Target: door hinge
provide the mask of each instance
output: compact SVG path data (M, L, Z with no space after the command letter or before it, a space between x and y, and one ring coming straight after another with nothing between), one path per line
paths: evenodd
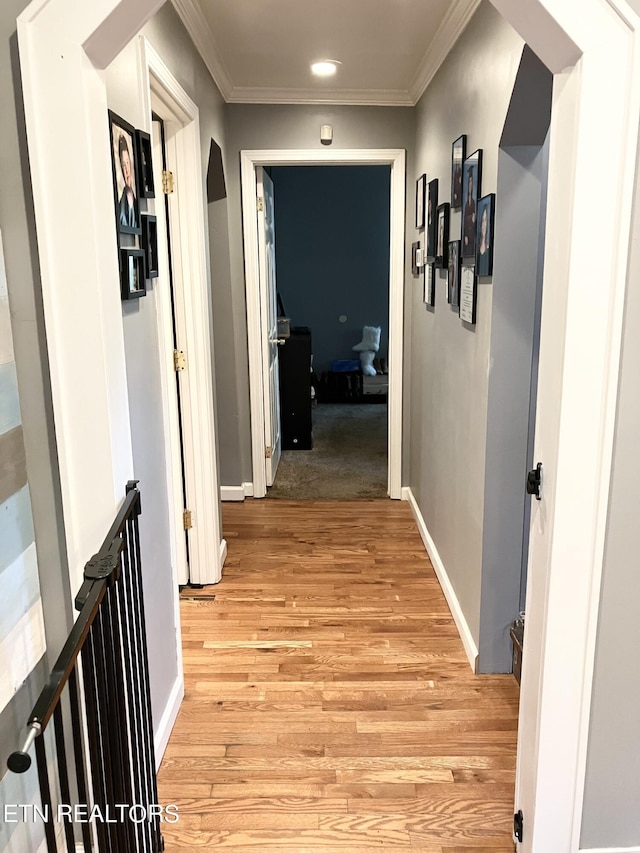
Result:
M162 170L162 188L164 194L170 194L174 192L174 176L172 172L167 170Z
M192 520L192 511L187 509L183 510L183 527L185 531L191 529L193 525Z
M514 836L517 841L522 842L523 840L523 813L521 809L518 812L514 814L514 827L513 832Z
M267 459L271 459L272 457L272 447L270 446L266 446L265 449L265 458Z
M263 197L257 197L257 208L258 212L263 212L264 208L264 202Z
M183 350L174 350L173 356L174 360L174 371L179 372L185 370L186 366L186 356Z

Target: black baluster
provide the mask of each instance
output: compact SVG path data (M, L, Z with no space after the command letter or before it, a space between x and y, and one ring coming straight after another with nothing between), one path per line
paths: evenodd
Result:
M84 760L84 746L82 738L82 728L80 710L80 702L77 677L77 666L70 672L69 683L69 693L74 749L74 756L76 771L76 781L78 793L79 803L89 806L87 794L87 778ZM89 823L82 823L81 828L85 853L93 853L93 843Z

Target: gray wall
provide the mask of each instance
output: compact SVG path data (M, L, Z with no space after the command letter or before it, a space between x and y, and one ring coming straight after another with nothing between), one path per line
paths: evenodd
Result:
M510 672L512 668L512 649L508 629L519 612L524 539L528 543L529 508L532 499L525 492L526 472L531 465L529 439L534 430L530 401L532 369L537 376L537 343L539 339L539 307L542 287L543 256L548 146L520 146L500 150L498 180L490 351L491 365L488 390L481 598L479 645L479 672Z
M334 148L399 148L408 150L408 174L413 172L413 149L415 134L415 110L408 108L361 107L309 105L247 105L231 104L226 106L227 171L230 235L231 293L213 286L214 336L216 340L216 353L220 347L226 355L225 365L217 371L218 414L221 421L227 417L238 425L234 443L225 447L222 457L228 456L225 475L231 478L222 480L222 485L233 486L252 479L250 436L249 394L244 271L241 216L239 152L244 149L323 149L319 139L320 126L326 123L334 126ZM412 217L413 201L411 196L407 201L407 215ZM229 434L231 430L221 426L220 431ZM223 306L231 311L231 316L222 310Z
M446 303L446 275L437 275L435 309L426 311L419 288L411 288L410 426L409 483L446 569L475 642L479 643L483 548L483 534L489 379L491 368L491 324L494 286L489 278L478 285L477 324L474 328L463 326L457 312ZM424 171L429 179L439 177L441 202L450 200L451 144L459 135L466 132L468 154L481 147L484 151L482 193L496 192L499 143L524 43L487 1L478 10L417 106L416 169L408 185ZM451 214L451 238L461 230L459 210Z
M156 298L161 282L153 279L144 298L122 303L135 478L140 480L143 513L140 522L144 591L154 727L158 726L178 674L177 652L173 603L175 594L170 557L169 523L159 359ZM202 148L201 173L205 182L211 135L220 140L223 125L222 99L172 6L167 3L141 31L157 50L171 71L199 107ZM131 83L137 79L137 40L133 39L106 70L108 106L136 127L145 127L137 86ZM140 201L150 211L163 216L162 196L154 200ZM120 243L132 243L132 238L128 237Z
M389 286L390 168L382 166L341 167L327 166L276 167L270 170L274 183L275 207L277 287L292 325L311 327L314 370L319 374L330 369L332 359L359 358L350 348L361 340L363 325L381 326L380 356L387 358L388 348ZM339 322L340 315L348 317L346 322Z
M636 183L633 234L624 320L622 356L607 534L605 551L596 653L581 842L581 848L639 846L640 842L640 761L640 668L637 663L640 645L640 620L637 615L637 603L640 596L637 531L638 524L640 468L638 441L640 434L640 385L638 381L638 366L640 362L640 267L640 169Z

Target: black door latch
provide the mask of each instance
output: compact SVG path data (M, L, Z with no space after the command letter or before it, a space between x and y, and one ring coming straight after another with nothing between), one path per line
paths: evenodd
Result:
M528 471L526 489L528 495L534 495L537 500L541 500L542 470L542 463L538 463L535 469Z
M514 829L513 833L516 840L522 843L523 839L523 813L521 809L518 812L514 814Z

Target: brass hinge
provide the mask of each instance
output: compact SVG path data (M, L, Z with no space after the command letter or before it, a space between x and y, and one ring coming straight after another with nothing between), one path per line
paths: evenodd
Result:
M193 525L192 520L192 511L187 509L183 510L183 526L185 531L191 529Z
M266 446L265 449L265 458L267 459L271 459L272 457L272 450L271 446Z
M264 202L263 197L257 197L257 208L258 212L263 212L264 208Z
M162 170L162 188L164 194L170 194L174 192L174 176L172 172L167 170Z
M173 356L174 358L174 370L177 372L183 371L186 367L186 356L183 350L174 350Z

